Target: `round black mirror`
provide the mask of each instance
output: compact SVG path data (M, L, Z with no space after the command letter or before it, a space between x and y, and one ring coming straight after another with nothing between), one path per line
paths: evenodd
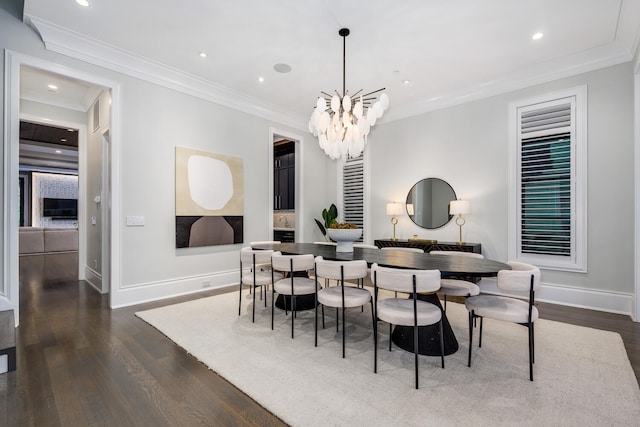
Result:
M438 178L426 178L416 183L409 192L406 199L406 207L407 213L413 222L420 227L428 229L435 229L446 225L453 216L449 214L449 202L457 199L456 195L452 187L445 181Z

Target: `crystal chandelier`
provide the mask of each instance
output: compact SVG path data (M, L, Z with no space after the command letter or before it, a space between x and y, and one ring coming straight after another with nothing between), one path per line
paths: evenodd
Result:
M346 37L350 34L350 30L346 28L339 29L339 34L343 39L343 89L341 95L337 90L333 96L325 92L320 93L324 96L319 97L309 122L309 130L313 135L318 137L320 147L331 159L346 158L354 158L360 156L367 142L367 138L371 127L375 125L377 119L382 117L389 104L389 98L385 93L381 93L378 100L376 94L384 90L384 88L364 94L360 90L351 96L346 90Z

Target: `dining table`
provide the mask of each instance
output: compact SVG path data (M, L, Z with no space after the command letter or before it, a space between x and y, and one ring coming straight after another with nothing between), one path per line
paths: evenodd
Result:
M403 251L396 251L354 247L353 252L337 252L335 245L330 245L310 243L266 243L255 246L256 249L271 250L278 251L284 254L312 254L328 260L346 261L357 260L365 260L369 266L376 263L380 266L409 269L432 270L439 270L442 278L470 278L495 277L500 270L508 270L512 268L505 263L488 259L462 256L438 255L434 254ZM418 327L418 354L440 356L440 337L439 326L435 325ZM392 341L399 347L413 353L413 327L396 325L392 333ZM443 309L443 335L445 355L454 354L458 349L458 342ZM442 306L436 293L418 294L419 299L435 304L442 310ZM311 297L311 301L300 301L296 298L296 306L300 309L309 309L315 307L315 298Z

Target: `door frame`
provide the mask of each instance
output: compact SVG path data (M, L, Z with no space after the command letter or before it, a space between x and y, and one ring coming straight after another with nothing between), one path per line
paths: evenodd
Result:
M7 304L14 310L15 325L19 325L19 279L18 244L17 185L11 184L18 181L19 159L20 85L20 69L23 65L72 78L103 89L111 94L111 120L110 129L111 151L111 198L108 202L111 207L110 242L110 266L111 290L109 298L110 306L112 305L115 286L120 280L120 260L118 255L120 247L120 202L119 161L120 131L121 127L120 116L121 93L120 84L110 80L60 64L5 49L4 88L4 119L3 220L3 284L0 288L0 305Z
M278 136L286 138L294 142L295 152L295 241L300 242L304 241L304 232L305 228L304 217L305 219L302 187L304 189L304 181L303 164L304 151L303 136L291 132L271 127L269 128L268 149L268 183L269 187L268 222L268 230L269 236L267 240L273 240L273 224L274 202L274 137Z
M636 62L634 70L634 143L635 148L634 163L634 180L635 184L634 195L635 206L634 207L635 228L634 245L634 284L633 305L631 309L631 317L636 322L640 322L640 263L639 259L640 255L640 57Z

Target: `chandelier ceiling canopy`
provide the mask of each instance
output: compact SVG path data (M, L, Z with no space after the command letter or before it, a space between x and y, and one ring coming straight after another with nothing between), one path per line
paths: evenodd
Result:
M359 157L364 149L370 129L383 114L389 104L389 98L385 93L381 93L385 88L362 94L362 89L352 94L346 90L346 37L350 34L350 30L346 28L339 29L339 34L343 39L343 83L342 94L337 91L332 95L322 91L309 122L309 131L318 138L320 146L331 159Z

